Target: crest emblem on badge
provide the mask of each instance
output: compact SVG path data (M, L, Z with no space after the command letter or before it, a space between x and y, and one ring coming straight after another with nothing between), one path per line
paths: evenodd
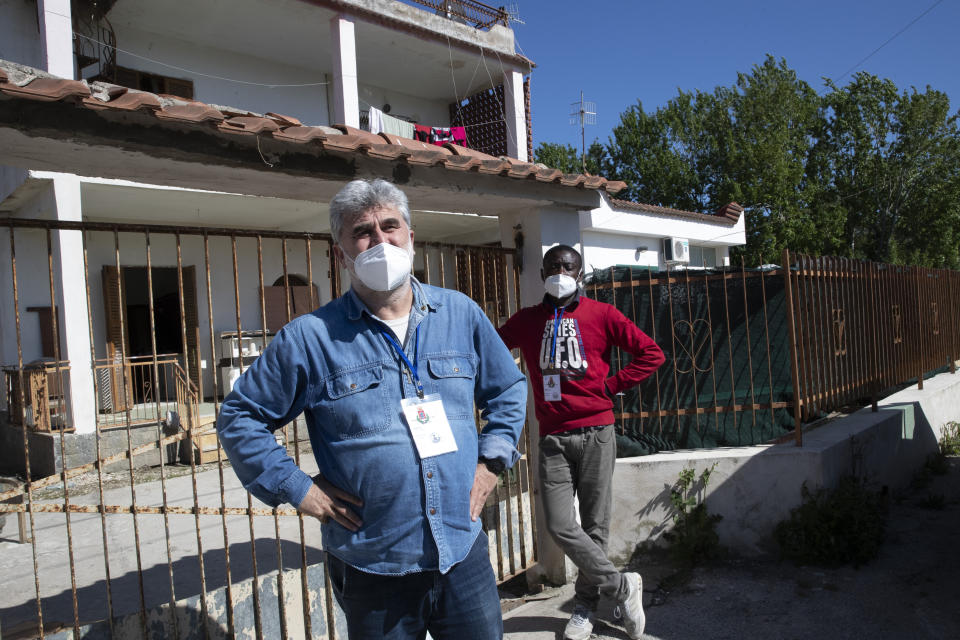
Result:
M422 407L418 407L417 414L417 421L422 424L427 424L430 420L429 415L424 411Z
M434 432L433 434L432 432L432 439L434 443L436 443L440 442L441 438L442 437L438 434Z

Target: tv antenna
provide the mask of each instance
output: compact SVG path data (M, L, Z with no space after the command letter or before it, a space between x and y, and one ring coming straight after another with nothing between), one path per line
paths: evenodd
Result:
M586 173L585 152L585 125L596 125L596 103L589 101L584 101L582 90L580 93L580 100L571 104L572 111L570 115L570 124L575 125L579 124L581 131L581 156L583 173Z
M521 19L519 15L519 9L517 3L509 3L505 8L506 13L510 22L512 23L525 24L524 20Z

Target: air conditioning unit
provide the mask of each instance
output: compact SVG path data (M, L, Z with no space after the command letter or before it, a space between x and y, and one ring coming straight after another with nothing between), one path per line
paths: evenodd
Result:
M690 255L689 240L685 238L679 238L671 237L663 239L663 250L664 262L669 263L680 263L687 264L690 260Z

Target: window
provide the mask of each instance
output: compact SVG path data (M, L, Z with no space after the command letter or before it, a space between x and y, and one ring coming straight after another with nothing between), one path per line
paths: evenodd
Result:
M171 95L190 100L194 99L194 90L192 80L173 78L117 66L116 71L116 77L115 82L120 85L153 93Z
M711 268L717 266L716 247L708 247L696 246L691 244L689 248L690 250L690 258L689 267L704 267Z

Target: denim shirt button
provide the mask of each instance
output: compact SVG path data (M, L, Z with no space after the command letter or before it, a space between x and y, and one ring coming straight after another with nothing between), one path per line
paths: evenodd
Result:
M427 472L426 476L427 476L428 479L433 477L433 472Z
M436 509L431 507L430 512L431 515L435 515L436 513Z

